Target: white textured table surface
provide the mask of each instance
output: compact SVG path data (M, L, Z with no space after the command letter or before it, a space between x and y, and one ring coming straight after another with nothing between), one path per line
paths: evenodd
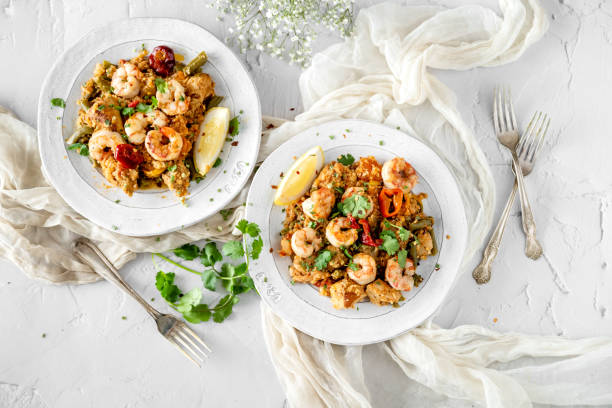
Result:
M459 109L479 140L497 182L497 217L510 190L512 179L507 156L491 134L490 105L492 87L501 80L512 87L520 121L524 126L533 111L540 109L552 114L552 129L538 166L526 182L545 255L535 263L524 257L518 204L512 213L490 284L478 287L468 273L461 277L435 321L445 327L474 323L498 330L580 337L612 334L612 279L610 275L612 248L612 171L609 103L612 86L612 5L602 1L545 1L552 23L548 34L517 62L499 68L437 73L457 93ZM215 352L205 369L198 370L155 333L153 323L139 306L105 282L83 286L54 286L27 279L15 266L0 260L0 406L86 407L236 406L283 407L284 396L267 355L261 335L258 301L254 294L244 297L229 320L220 325L212 323L197 326ZM100 0L65 1L0 0L0 104L12 108L20 118L35 126L39 87L56 56L92 28L116 19L144 16L176 17L200 24L222 38L228 25L216 20L216 13L202 1ZM290 118L301 110L297 85L298 69L253 52L245 59L259 89L264 114ZM154 287L154 270L149 256L142 256L121 270L125 277L146 298L156 297L155 305L166 311ZM457 6L465 2L458 0L436 1L411 3ZM384 395L372 395L376 406L384 404ZM405 392L400 384L386 384L396 392ZM366 354L368 364L376 360L375 351ZM478 0L480 4L493 5L493 1Z

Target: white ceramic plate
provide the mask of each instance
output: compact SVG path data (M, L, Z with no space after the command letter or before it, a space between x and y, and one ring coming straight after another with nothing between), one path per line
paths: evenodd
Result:
M420 324L436 310L450 289L462 260L467 238L467 228L461 196L454 177L442 161L429 147L404 133L376 123L356 120L342 120L319 125L292 138L277 149L266 159L255 175L248 195L247 218L261 225L265 248L259 260L252 264L251 273L259 294L275 312L296 328L312 336L332 343L349 345L379 342L396 336ZM288 269L291 263L290 258L279 256L281 230L284 217L283 208L273 204L274 189L270 186L279 184L281 172L289 168L296 157L317 144L324 149L326 164L347 152L356 158L373 155L381 163L396 156L401 156L411 163L419 175L419 181L413 191L428 193L428 198L424 202L424 211L435 218L435 232L439 249L438 254L420 263L416 271L424 278L419 287L403 294L406 299L398 308L377 306L368 302L358 303L359 309L339 310L334 309L329 298L319 295L318 289L310 285L292 284ZM267 248L274 248L271 254Z
M49 73L44 83L39 101L38 132L40 153L46 176L68 204L85 217L104 228L132 236L150 236L174 231L196 223L220 210L239 192L249 178L258 153L261 128L260 105L255 86L240 60L224 44L203 28L180 20L144 18L120 21L92 31L63 54ZM221 154L222 165L212 169L201 183L191 183L186 207L168 190L152 190L138 191L130 198L118 188L112 188L98 170L94 169L87 158L67 149L65 139L72 133L79 108L76 103L80 96L80 87L90 77L96 64L104 60L115 62L135 56L143 45L150 51L157 45L168 45L188 62L202 50L206 50L208 61L202 70L210 75L216 84L216 93L225 97L221 105L229 107L233 115L240 115L240 132L236 139L237 147L226 143ZM57 97L66 100L66 110L51 106L50 100Z

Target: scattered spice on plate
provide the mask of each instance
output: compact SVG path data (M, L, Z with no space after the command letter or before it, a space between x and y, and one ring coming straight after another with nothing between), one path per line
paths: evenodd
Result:
M271 185L272 190L273 189L277 189L279 187L276 185Z

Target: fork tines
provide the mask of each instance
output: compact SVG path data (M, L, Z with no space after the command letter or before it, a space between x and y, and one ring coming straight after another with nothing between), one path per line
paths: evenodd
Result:
M500 133L519 129L518 128L513 106L510 90L505 87L496 87L494 93L494 124L496 133Z
M547 132L550 123L550 119L546 113L539 112L535 112L528 125L516 149L519 156L525 157L526 160L533 161L536 155L542 147L544 138Z
M166 338L170 341L188 358L200 367L204 360L208 355L205 350L209 353L211 352L210 348L200 339L198 335L185 324L181 322L177 322L169 332L167 333Z

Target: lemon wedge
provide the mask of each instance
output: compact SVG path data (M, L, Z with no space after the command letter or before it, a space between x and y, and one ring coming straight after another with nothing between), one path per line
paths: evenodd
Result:
M230 110L226 107L214 107L207 111L200 127L200 133L194 144L193 151L193 159L196 171L201 175L205 175L213 166L222 148L229 129L230 115Z
M306 152L296 160L285 174L278 187L274 200L274 204L279 205L287 205L301 197L309 188L316 176L323 166L324 162L324 154L321 146L315 146Z

